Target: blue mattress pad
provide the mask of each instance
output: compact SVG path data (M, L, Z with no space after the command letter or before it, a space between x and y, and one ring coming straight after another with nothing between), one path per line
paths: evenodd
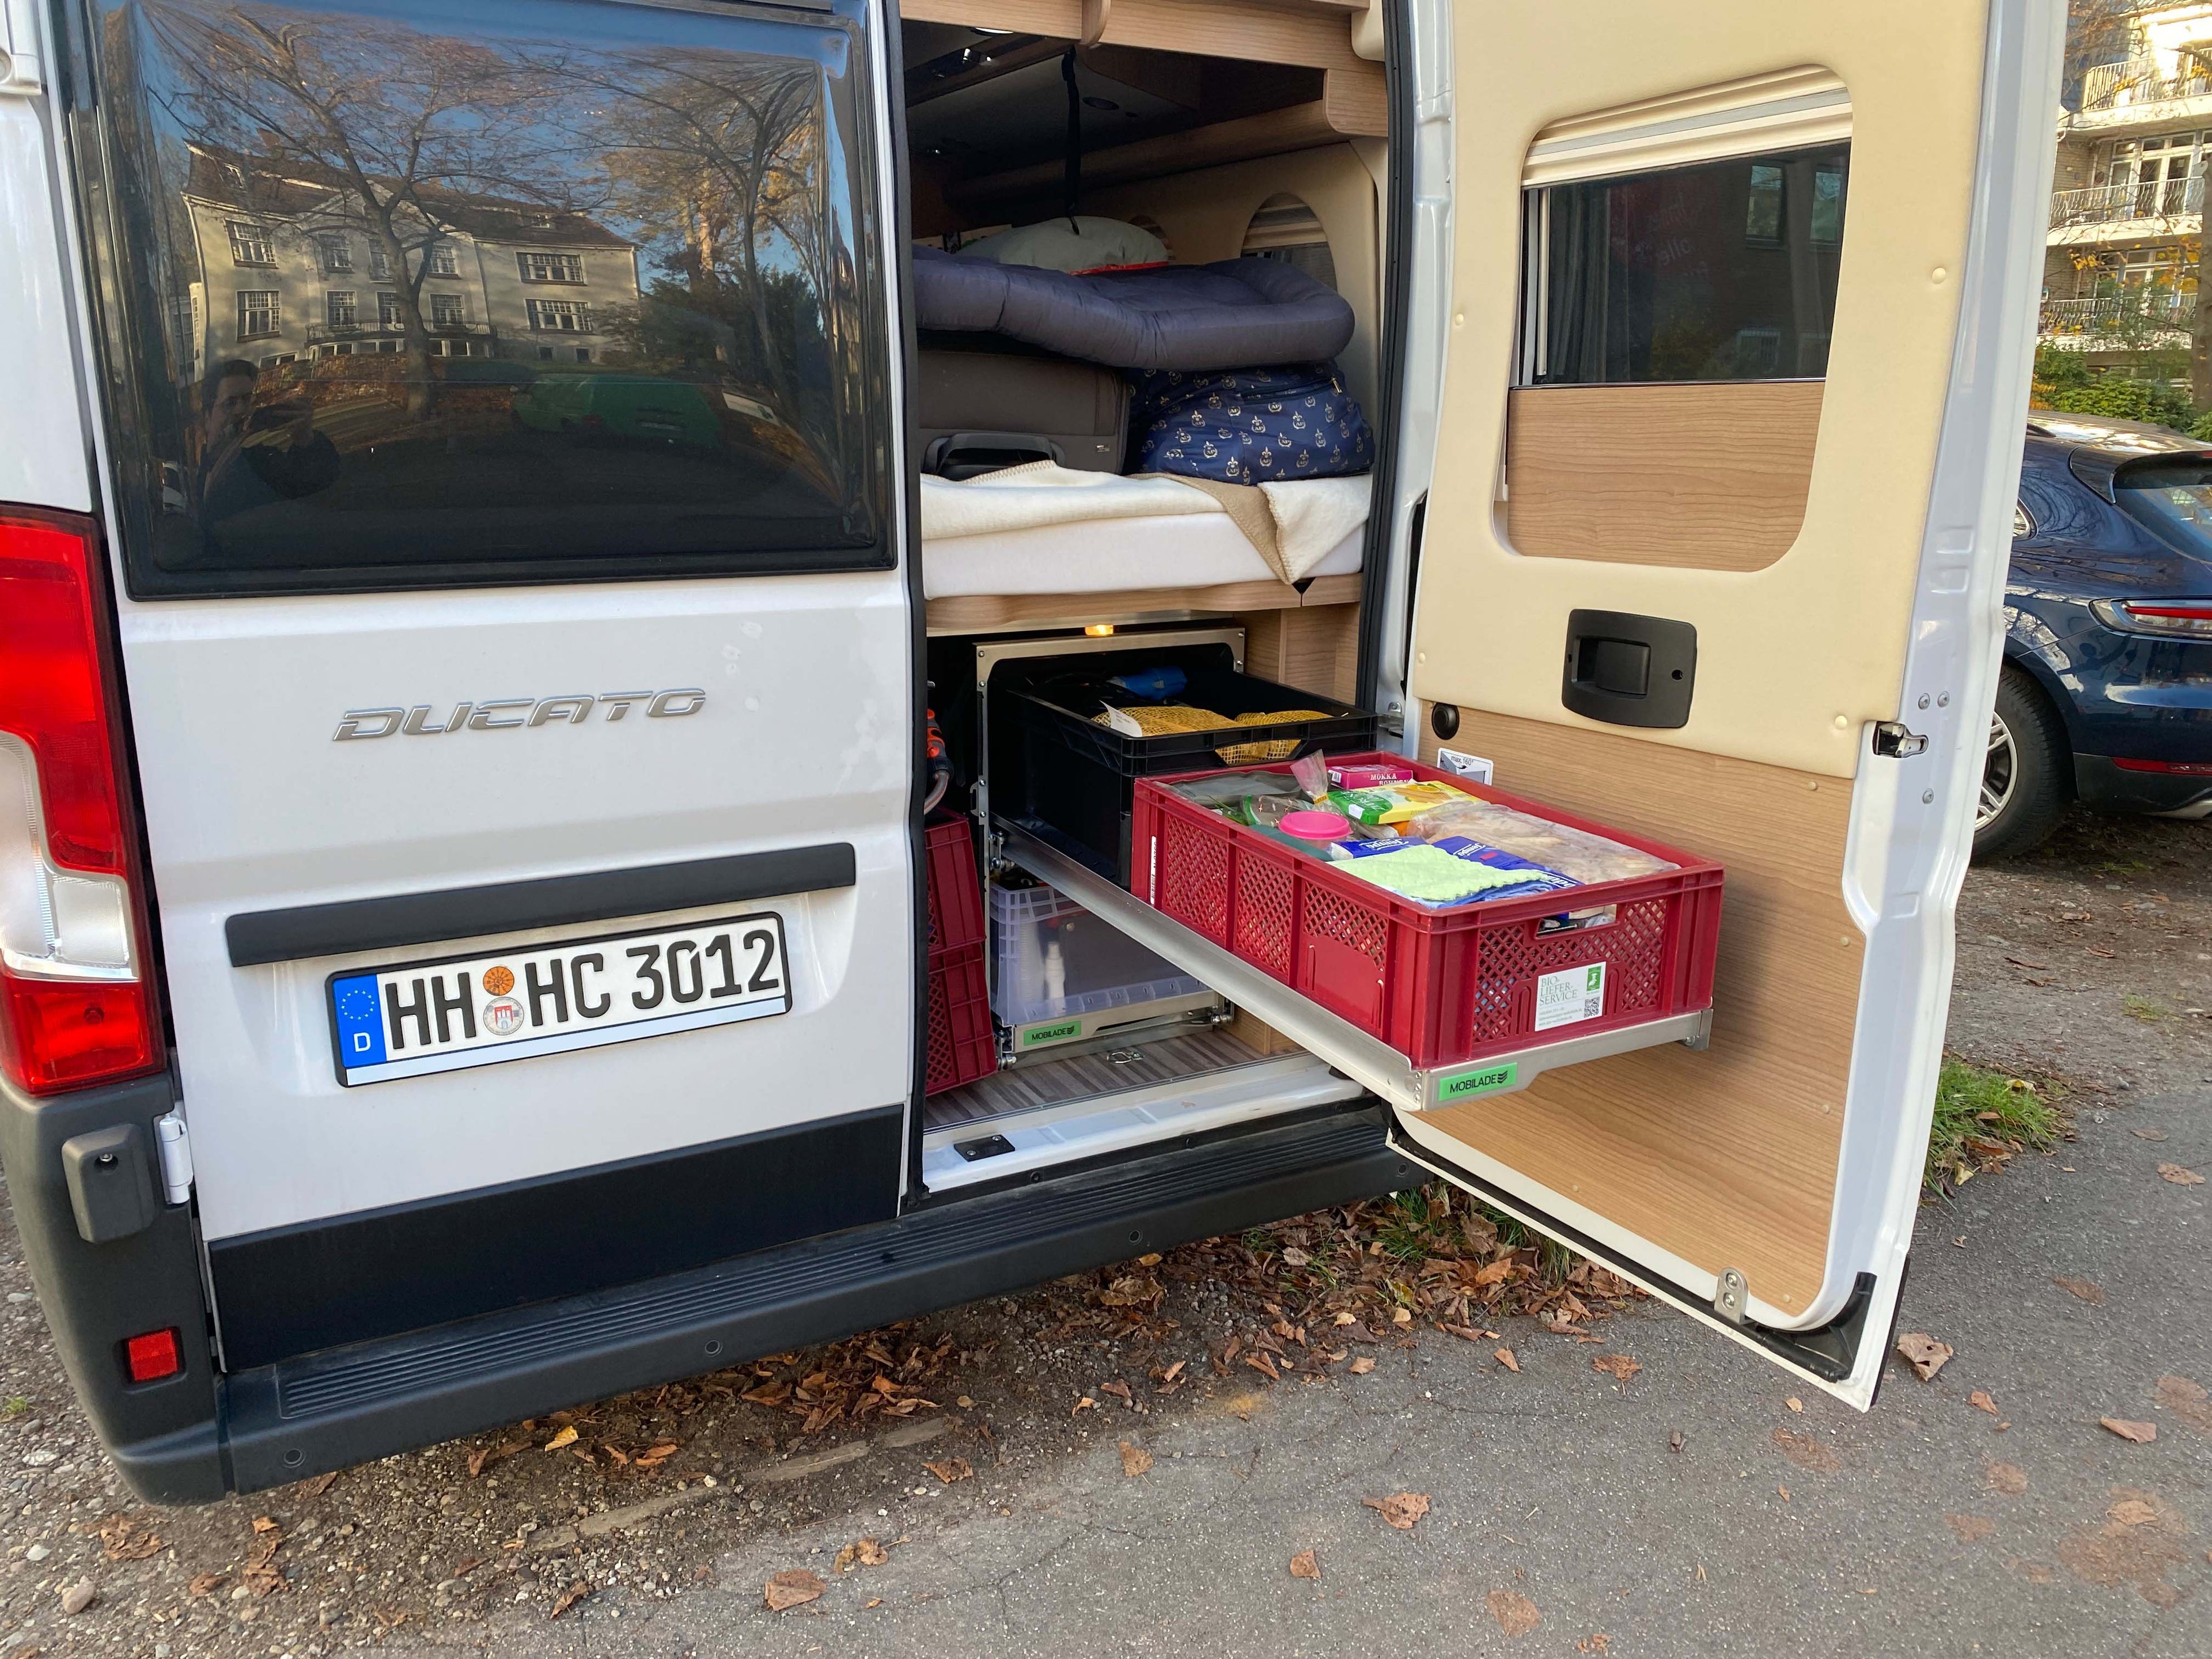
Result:
M1081 274L959 258L919 246L914 252L916 322L921 329L997 334L1069 356L1124 369L1198 371L1321 361L1336 356L1352 337L1354 317L1347 301L1324 284L1281 260L1247 258L1196 266L1176 265Z

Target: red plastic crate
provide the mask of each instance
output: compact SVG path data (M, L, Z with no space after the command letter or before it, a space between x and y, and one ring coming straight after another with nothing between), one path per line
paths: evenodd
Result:
M1208 772L1139 781L1134 794L1131 890L1139 898L1395 1048L1422 1069L1474 1060L1538 1042L1584 1036L1710 1006L1723 877L1722 866L1652 841L1388 754L1330 757L1332 761L1390 763L1544 819L1613 839L1675 863L1676 870L1547 895L1436 910L1409 902L1172 793L1165 786ZM1604 963L1604 1007L1600 1016L1536 1032L1535 981L1540 975ZM1563 909L1613 908L1612 919L1594 925L1545 932Z
M988 999L982 943L979 942L930 953L927 1049L925 1094L934 1094L977 1080L997 1070L997 1048Z
M927 949L933 952L983 942L985 935L985 915L969 821L964 815L949 815L930 820L926 828L925 854L927 899Z

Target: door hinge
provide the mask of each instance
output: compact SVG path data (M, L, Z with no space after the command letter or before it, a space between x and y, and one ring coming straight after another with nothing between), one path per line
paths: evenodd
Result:
M1713 1304L1716 1312L1731 1323L1741 1325L1745 1322L1748 1299L1747 1279L1740 1270L1729 1267L1720 1273Z
M182 1116L173 1110L154 1121L165 1201L171 1206L180 1206L190 1201L194 1174L187 1125Z
M1925 736L1913 733L1899 722L1879 722L1874 727L1873 748L1875 755L1885 757L1901 758L1917 756L1925 751L1928 741Z

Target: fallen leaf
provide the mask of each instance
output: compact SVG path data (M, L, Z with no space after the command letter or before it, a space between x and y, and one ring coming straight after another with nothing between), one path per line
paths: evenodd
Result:
M1994 1416L1997 1414L1997 1407L1993 1397L1984 1390L1976 1389L1970 1393L1969 1402L1971 1406Z
M874 1597L863 1603L863 1610L872 1609L883 1605L883 1597Z
M1133 1395L1127 1385L1116 1379L1100 1385L1100 1393L1115 1395L1127 1404L1133 1405Z
M137 1531L136 1524L126 1516L118 1514L107 1517L98 1528L105 1556L109 1561L132 1561L147 1559L164 1547L164 1540L149 1531L141 1534Z
M1607 1632L1593 1632L1576 1643L1577 1652L1592 1655L1607 1655L1610 1650L1610 1637Z
M2176 1164L2162 1163L2157 1166L2157 1173L2162 1180L2173 1184L2183 1185L2205 1184L2206 1177Z
M1925 1333L1911 1332L1900 1334L1896 1342L1896 1352L1908 1361L1922 1382L1930 1381L1955 1352L1951 1346L1935 1340Z
M1245 1356L1245 1364L1251 1368L1260 1370L1272 1381L1280 1381L1280 1374L1272 1357L1264 1351L1255 1351Z
M2107 1516L2113 1521L2130 1527L2151 1523L2158 1519L2156 1510L2148 1502L2140 1498L2130 1498L2119 1500L2108 1508Z
M1163 1259L1162 1254L1156 1252L1152 1252L1142 1255L1137 1259L1137 1266L1147 1267L1157 1266Z
M2093 1305L2101 1304L2105 1299L2105 1293L2100 1286L2092 1280L2054 1275L2051 1282L2084 1303Z
M1373 1371L1376 1363L1373 1358L1367 1356L1359 1356L1351 1361L1348 1370L1352 1375L1364 1375Z
M2100 1425L2116 1436L2135 1443L2148 1443L2155 1440L2157 1436L2156 1425L2151 1423L2105 1417L2099 1419Z
M555 1601L548 1619L557 1620L580 1601L592 1593L592 1586L586 1581L580 1579L572 1583Z
M1995 1530L1995 1523L1990 1518L1973 1515L1946 1514L1946 1522L1962 1541L1977 1543L1992 1535Z
M1511 1589L1498 1589L1490 1592L1486 1599L1489 1612L1503 1632L1511 1638L1524 1635L1535 1629L1540 1622L1540 1615L1535 1605L1525 1596Z
M266 1534L278 1530L278 1524L272 1517L263 1516L255 1517L252 1520L252 1528L255 1534Z
M1494 1357L1509 1370L1518 1374L1520 1367L1516 1358L1510 1348L1502 1346L1495 1350Z
M769 1577L764 1587L764 1601L770 1611L780 1612L813 1601L823 1595L828 1586L822 1578L810 1571L798 1569L781 1571Z
M471 1455L468 1461L468 1472L471 1479L479 1476L485 1467L503 1460L526 1447L526 1442L514 1442L480 1449Z
M1118 1446L1125 1476L1133 1478L1143 1475L1153 1466L1153 1456L1149 1451L1123 1440Z
M2162 1141L2167 1138L2167 1132L2161 1128L2149 1127L2135 1127L2130 1132L2136 1136L2148 1141Z
M1778 1426L1771 1433L1772 1443L1793 1463L1809 1471L1825 1474L1835 1473L1840 1467L1840 1461L1832 1449L1811 1434L1798 1435Z
M2024 1470L2015 1465L2001 1462L1993 1462L1987 1466L1986 1474L1987 1484L1994 1490L2007 1495L2020 1495L2027 1489L2028 1479Z
M1802 1413L1804 1410L1803 1401L1797 1396L1790 1396L1785 1401L1785 1407L1794 1413Z
M1316 1552L1310 1549L1295 1554L1291 1559L1289 1565L1290 1575L1294 1577L1318 1582L1322 1577Z
M579 1437L578 1430L572 1425L562 1428L548 1441L543 1449L550 1451L567 1447L575 1443Z
M1293 1267L1302 1267L1310 1264L1312 1258L1307 1252L1296 1247L1288 1247L1282 1252L1282 1258L1285 1265Z
M337 1479L337 1472L332 1471L318 1476L304 1483L302 1486L303 1494L309 1498L318 1498L326 1493Z
M1176 1360L1158 1375L1158 1381L1163 1387L1174 1383L1187 1364L1187 1361Z
M975 1473L969 1461L957 1457L949 1457L940 1462L927 1462L922 1467L942 1483L949 1484L971 1478Z
M196 1598L207 1596L228 1580L228 1574L222 1572L204 1572L195 1576L188 1582L187 1591L189 1595Z
M839 1551L834 1559L833 1571L842 1575L857 1566L873 1566L884 1565L890 1559L889 1553L874 1537L866 1537L848 1545Z
M1095 1398L1088 1395L1083 1395L1079 1397L1071 1411L1071 1418L1086 1409L1094 1409L1097 1403Z
M1427 1494L1401 1492L1384 1498L1367 1498L1362 1500L1364 1505L1379 1512L1389 1525L1399 1530L1411 1530L1430 1508L1430 1499Z
M2188 1377L2169 1373L2156 1379L2154 1395L2158 1404L2203 1433L2212 1433L2212 1397L2204 1387Z
M1591 1362L1593 1370L1610 1374L1623 1382L1629 1380L1643 1368L1641 1363L1625 1354L1615 1353L1594 1357Z

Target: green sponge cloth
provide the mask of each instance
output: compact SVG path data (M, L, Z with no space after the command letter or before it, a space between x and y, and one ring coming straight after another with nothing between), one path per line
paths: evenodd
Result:
M1462 860L1435 846L1423 842L1337 864L1336 868L1419 903L1435 905L1449 904L1499 887L1516 885L1528 879L1526 872L1501 870Z

